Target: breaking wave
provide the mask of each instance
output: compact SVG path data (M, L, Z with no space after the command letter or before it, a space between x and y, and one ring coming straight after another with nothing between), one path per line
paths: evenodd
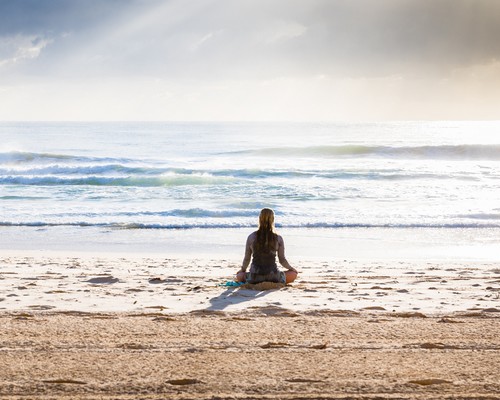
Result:
M216 223L208 221L201 222L188 222L167 224L155 223L139 223L129 222L125 223L113 222L104 222L100 223L80 221L82 222L46 222L42 221L14 222L5 221L0 223L0 227L59 227L57 226L91 227L117 229L160 229L168 230L191 229L218 229L241 228L252 228L256 226L252 219L252 222L244 223L239 222L225 223ZM440 224L428 223L404 223L400 224L368 223L301 223L297 224L276 224L276 228L307 228L311 229L320 228L334 229L357 228L377 228L408 229L430 228L441 229L469 229L492 228L500 228L500 223L446 223Z
M304 169L220 168L195 169L167 166L159 162L145 162L127 159L86 157L43 153L9 152L0 154L0 185L41 186L107 186L140 187L164 187L194 185L225 185L246 181L251 183L255 180L270 179L284 179L293 186L294 179L302 179L317 178L329 180L387 180L442 179L475 180L475 176L468 174L457 174L453 176L435 171L410 171L398 168L368 169L362 166L358 169ZM295 149L291 148L252 150L260 155L276 151L285 154L308 155L333 154L347 156L355 154L360 155L382 154L427 153L421 148L397 148L356 146L341 146L333 147L323 146L317 147ZM489 149L489 153L483 148L482 155L489 154L493 157L494 149ZM452 151L448 148L448 153L459 154L458 150ZM469 155L475 152L469 150ZM477 156L480 151L476 149Z
M500 160L500 145L487 145L466 144L462 145L411 146L376 146L354 145L318 146L302 147L281 147L247 150L232 152L232 154L243 154L255 156L310 157L367 158L371 157L378 158L413 159L435 159L440 160L444 159L455 160Z

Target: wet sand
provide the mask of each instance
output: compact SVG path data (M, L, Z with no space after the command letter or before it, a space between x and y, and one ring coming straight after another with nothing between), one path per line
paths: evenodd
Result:
M494 263L467 263L320 261L305 261L295 264L302 273L294 284L284 287L277 285L238 287L225 286L238 266L234 261L221 259L175 259L97 255L83 257L59 253L48 255L23 255L11 253L0 256L0 398L176 399L378 399L382 398L425 399L500 399L500 267Z

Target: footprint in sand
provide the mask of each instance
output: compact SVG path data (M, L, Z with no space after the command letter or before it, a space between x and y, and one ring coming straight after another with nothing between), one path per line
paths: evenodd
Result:
M69 379L55 379L53 380L44 380L41 382L48 384L74 384L85 385L86 383L86 382Z
M94 284L113 284L119 282L119 279L112 276L103 276L101 277L97 277L89 279L86 282Z
M174 379L172 380L168 380L167 383L173 385L189 385L202 383L204 383L196 379Z
M413 380L408 382L408 384L414 384L424 386L426 386L438 384L452 384L452 382L446 380L440 379L421 379L417 380Z
M295 383L319 383L324 382L323 380L311 379L298 378L294 379L285 379L286 382Z
M56 306L44 305L31 305L27 307L33 310L37 310L41 311L46 310L50 310L56 308Z

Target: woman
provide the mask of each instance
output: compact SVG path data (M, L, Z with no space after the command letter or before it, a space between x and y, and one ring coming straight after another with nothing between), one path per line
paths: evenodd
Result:
M257 283L267 281L267 282L290 283L296 279L298 272L288 262L285 257L284 241L282 237L275 232L274 223L274 213L272 209L265 208L260 211L258 230L249 235L247 239L245 254L241 269L237 274L236 279L239 282ZM287 271L280 271L277 266L276 261L276 253L280 263ZM251 257L252 261L249 273L246 273Z

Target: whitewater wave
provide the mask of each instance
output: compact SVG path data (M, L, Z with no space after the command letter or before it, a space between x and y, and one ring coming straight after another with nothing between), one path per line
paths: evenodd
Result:
M8 152L0 152L0 163L9 165L30 164L41 164L66 162L67 163L87 163L91 162L106 163L128 163L134 160L123 158L95 157L90 157L64 154L46 153L15 151L10 151Z
M500 145L491 145L465 144L463 145L408 146L380 146L350 145L295 147L278 147L246 150L224 153L227 154L235 154L255 156L290 157L310 157L367 158L371 157L378 158L412 159L479 160L500 160Z
M154 177L142 176L120 177L91 176L79 177L39 176L8 176L0 177L0 185L15 185L38 186L109 186L132 187L163 187L193 185L217 185L227 183L227 178L215 177L207 174L193 175L168 174L168 175Z
M87 222L83 221L79 222L48 222L40 221L14 222L4 221L0 223L0 227L36 227L40 228L61 227L90 227L116 229L147 229L170 230L205 229L214 229L255 228L255 222L243 222L214 223L209 221L197 222L174 223L170 224L129 222L124 223L118 222ZM443 223L441 224L431 223L326 223L275 224L277 228L295 228L318 229L334 229L359 228L368 229L373 228L384 229L388 228L393 229L419 229L423 228L436 229L471 229L500 228L500 223Z
M239 179L251 179L250 184L255 179L264 179L278 176L284 178L290 177L290 174L282 173L274 174L263 171L259 174L236 171L232 173L221 173L214 170L209 173L194 173L181 174L173 173L156 176L139 175L135 176L101 176L97 175L85 176L63 176L51 175L43 176L9 175L3 176L0 172L0 185L41 186L101 186L130 187L161 187L213 185L223 185L236 184ZM420 173L408 174L367 172L363 173L349 172L314 173L301 173L300 178L319 178L331 180L346 180L397 181L427 179L440 179L475 180L479 179L472 176L462 175L453 177L443 174ZM292 175L296 178L297 174Z
M94 186L155 187L193 185L227 184L245 181L250 182L267 179L283 179L291 182L295 179L307 179L314 178L330 180L393 180L439 179L476 180L477 176L464 173L451 175L446 173L419 171L408 172L400 169L365 169L357 170L353 169L323 170L275 170L253 169L193 169L149 166L129 166L121 164L86 165L60 165L56 164L42 167L0 168L0 185L53 186Z
M58 176L73 176L78 175L82 176L95 175L111 176L114 175L129 176L133 175L138 176L158 176L172 174L193 176L207 174L212 176L223 177L257 178L276 177L294 178L307 177L323 174L323 171L286 171L272 170L250 169L207 169L209 170L165 167L143 166L129 166L122 164L80 165L57 165L59 164L41 167L7 168L0 168L0 176L25 176L29 177Z
M158 169L142 167L132 167L120 164L86 165L70 166L72 165L57 165L59 164L41 167L25 168L0 168L0 176L17 175L33 176L56 175L110 175L114 174L131 175L155 175L170 172L176 172L176 170L163 168L162 169Z
M164 187L194 185L224 185L244 182L251 183L258 180L271 179L280 186L284 183L278 179L286 180L291 184L296 179L353 180L387 181L448 179L461 180L478 180L478 175L473 173L456 173L450 174L442 171L408 170L397 168L368 169L362 166L358 169L297 169L293 167L285 169L239 168L206 168L194 169L158 162L127 159L91 157L57 154L14 151L0 154L0 185L41 186L87 186ZM246 154L265 156L270 155L284 157L288 156L341 157L426 157L458 159L470 158L485 159L500 159L500 146L467 145L457 146L391 147L383 146L348 146L321 146L296 148L288 147L254 150L247 150L225 154L237 155ZM485 169L480 177L497 178Z
M496 161L500 160L500 144L488 144L435 145L415 146L360 145L347 144L345 145L330 145L295 147L289 146L254 149L246 149L215 154L213 156L232 156L293 157L362 158L415 159L460 160L489 160ZM0 152L0 164L7 166L20 166L24 165L43 166L50 164L57 166L62 163L67 165L60 167L77 166L92 168L117 169L130 168L140 170L136 165L143 165L143 160L136 160L128 158L98 157L92 157L77 155L15 151Z
M105 218L128 217L134 219L142 217L177 217L190 219L195 218L227 218L250 217L255 218L259 214L259 209L249 210L238 209L234 210L210 210L199 208L191 208L187 209L177 209L158 211L127 211L105 212L64 212L50 215L61 219L76 218L80 217L92 219L95 218Z

